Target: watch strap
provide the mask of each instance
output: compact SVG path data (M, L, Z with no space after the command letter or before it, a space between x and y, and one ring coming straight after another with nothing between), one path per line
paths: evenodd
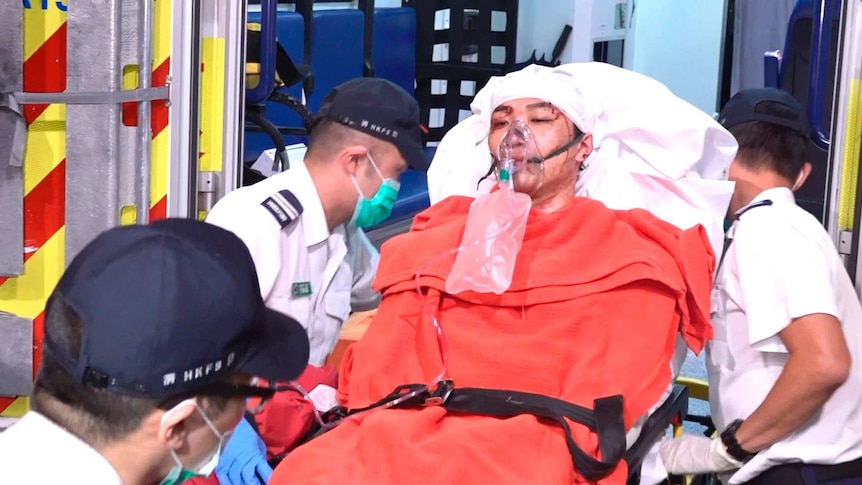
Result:
M744 420L738 419L730 423L720 434L720 438L730 456L744 464L757 454L749 452L740 446L736 437L736 431Z

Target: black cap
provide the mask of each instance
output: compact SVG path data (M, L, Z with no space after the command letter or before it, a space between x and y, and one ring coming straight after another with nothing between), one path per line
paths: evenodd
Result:
M266 308L261 297L255 267L245 244L233 233L213 225L188 219L167 219L150 224L118 227L102 233L76 256L61 278L51 297L62 299L81 319L81 346L79 355L72 355L54 340L51 326L46 324L45 349L79 382L120 394L159 400L193 393L220 382L236 371L273 380L288 380L297 377L308 364L309 342L306 332L295 320Z
M728 129L745 122L758 121L777 125L791 129L807 137L811 133L804 106L786 91L775 88L754 88L739 91L727 102L719 115L719 123Z
M415 99L403 89L390 81L378 78L355 78L339 85L327 94L317 114L317 121L324 119L335 121L359 131L394 144L410 167L420 171L426 171L429 165L422 146L419 105Z

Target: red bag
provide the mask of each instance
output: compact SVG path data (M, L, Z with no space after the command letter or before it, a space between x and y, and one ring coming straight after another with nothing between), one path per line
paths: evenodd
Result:
M290 390L276 393L272 399L265 403L262 412L254 416L260 434L267 448L267 460L288 452L298 445L311 429L315 421L313 404L306 399L300 392ZM296 381L306 392L311 392L317 385L322 384L335 388L338 380L337 370L333 366L327 365L320 367L309 365ZM289 383L280 383L281 386Z

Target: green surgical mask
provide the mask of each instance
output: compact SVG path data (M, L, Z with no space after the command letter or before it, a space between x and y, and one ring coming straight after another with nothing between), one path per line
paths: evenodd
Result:
M370 199L365 198L360 189L355 177L350 176L358 193L358 197L356 207L349 224L362 228L368 228L380 223L389 217L396 201L400 186L400 182L384 177L369 154L367 154L370 163L382 180L382 184L378 189L374 196Z
M171 471L160 483L160 485L173 485L180 484L195 477L199 475L189 470L183 469L179 467L174 467Z
M214 434L218 437L219 441L217 448L209 460L197 470L190 470L184 467L176 453L172 450L169 450L176 464L160 483L160 485L173 485L180 484L192 478L200 476L208 476L213 472L230 433L221 434L206 414L200 407L195 399L189 399L182 402L164 414L162 418L163 425L167 416L182 406L191 404L202 417L206 424Z

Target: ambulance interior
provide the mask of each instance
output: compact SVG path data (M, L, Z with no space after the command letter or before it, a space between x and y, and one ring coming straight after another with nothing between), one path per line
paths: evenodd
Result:
M170 100L170 122L179 124L165 153L187 161L185 166L165 162L167 201L166 216L200 217L225 193L301 163L311 119L328 91L345 80L364 76L383 77L412 93L419 102L429 161L446 132L469 115L472 98L492 76L500 76L533 63L551 66L573 62L599 61L644 74L666 85L676 95L713 117L732 94L743 88L773 86L787 90L807 107L813 128L810 149L813 173L797 195L798 203L824 223L846 260L848 270L859 288L862 269L858 263L861 194L856 190L862 141L860 76L862 72L862 4L849 0L717 0L690 2L659 0L355 0L351 2L323 0L258 0L178 4L174 0L173 33L183 21L195 27L183 38L193 54L173 66L216 65L215 74L186 67L187 78L172 72L172 82L194 96ZM0 430L20 416L34 376L33 349L41 345L37 306L54 276L45 276L35 297L20 293L26 274L17 257L0 259L0 305ZM646 437L626 454L630 465L638 465L653 437L683 429L710 430L703 358L691 354L670 399L655 414ZM376 246L409 229L414 216L429 206L427 174L410 169L402 175L398 199L390 217L366 232ZM0 232L23 238L0 238L0 254L25 254L26 218L41 218L18 203L15 209L0 211ZM118 214L74 228L76 208L66 206L67 245L65 259L101 226L127 222L118 215L126 203L109 206ZM24 1L25 28L39 15L67 16L66 3ZM336 362L347 345L360 338L368 315L353 315L331 360ZM116 190L137 191L138 223L146 220L147 190L127 184ZM66 90L94 91L96 84L66 82ZM88 191L73 184L82 183L69 172L64 183L67 191ZM65 130L82 133L70 108ZM3 19L20 14L20 7L0 6ZM128 115L147 127L150 120L133 109ZM214 130L224 133L216 140L205 138ZM1 85L0 92L22 90ZM63 68L64 77L80 71ZM271 90L278 76L284 84ZM181 48L176 36L170 49ZM41 92L51 92L50 86L38 86ZM219 160L203 159L210 152ZM188 136L198 130L207 135Z

